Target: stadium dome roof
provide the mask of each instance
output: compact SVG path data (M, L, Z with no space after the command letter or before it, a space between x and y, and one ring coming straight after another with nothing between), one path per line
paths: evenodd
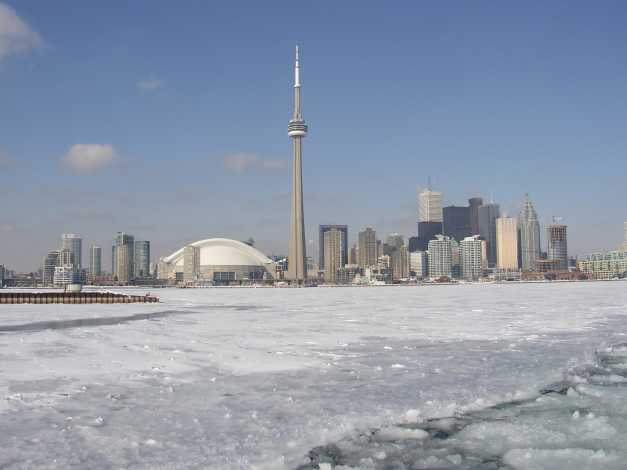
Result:
M200 266L265 266L273 262L270 259L258 250L244 243L234 240L222 238L212 238L193 242L190 245L200 248ZM171 254L161 261L175 265L183 266L183 257L184 247Z

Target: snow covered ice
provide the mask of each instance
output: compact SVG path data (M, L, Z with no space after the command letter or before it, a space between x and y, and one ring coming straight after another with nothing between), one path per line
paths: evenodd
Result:
M364 288L273 289L167 289L158 291L161 304L93 305L13 305L0 307L0 468L90 468L346 469L500 468L547 469L627 468L627 282L574 283Z

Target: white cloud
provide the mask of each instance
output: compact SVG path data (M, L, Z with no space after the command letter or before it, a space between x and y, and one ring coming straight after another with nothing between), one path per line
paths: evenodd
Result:
M0 149L0 168L8 168L14 166L15 162L15 160L8 155L8 154Z
M25 52L43 45L43 40L40 34L31 29L29 25L22 20L11 7L3 3L0 3L0 61L10 55Z
M64 164L73 171L79 173L92 173L104 168L112 163L120 157L112 145L90 144L74 144L63 158Z
M164 82L162 80L154 79L148 79L146 80L142 80L137 83L138 88L142 90L155 90L160 88L164 86Z
M274 159L261 159L257 154L243 153L234 154L225 156L223 160L226 169L237 173L243 173L251 169L257 168L266 169L281 169L286 167L288 163L284 160Z

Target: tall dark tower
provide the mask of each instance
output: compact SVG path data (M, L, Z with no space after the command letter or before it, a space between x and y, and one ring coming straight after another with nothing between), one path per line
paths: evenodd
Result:
M306 249L305 240L302 176L302 140L307 134L308 128L302 116L301 109L299 50L297 45L295 64L295 82L294 86L295 98L294 114L288 125L288 135L292 138L294 146L294 156L292 186L290 231L288 263L288 279L298 284L302 283L307 277Z
M468 199L470 211L470 227L471 235L476 235L480 234L479 217L479 207L484 204L482 198L478 197Z

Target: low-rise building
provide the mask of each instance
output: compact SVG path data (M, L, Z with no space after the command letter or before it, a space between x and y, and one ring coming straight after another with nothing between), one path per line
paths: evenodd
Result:
M578 266L580 271L586 274L593 279L602 279L623 278L627 277L627 250L623 251L615 251L604 253L597 253L588 255L579 260Z
M345 285L352 284L357 276L361 276L363 270L356 264L350 264L343 267L337 268L336 279L336 283Z
M74 266L70 264L60 266L56 266L54 272L54 285L59 286L64 286L68 284L79 283L80 281L78 273Z

